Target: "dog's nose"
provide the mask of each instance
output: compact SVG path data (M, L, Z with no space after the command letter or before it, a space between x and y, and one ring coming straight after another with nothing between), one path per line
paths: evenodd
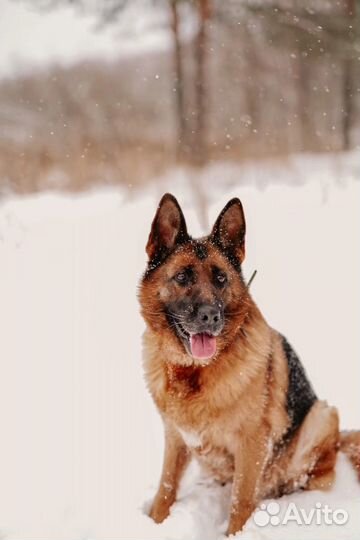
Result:
M202 324L208 325L210 327L217 323L221 322L221 312L219 308L212 305L205 304L200 306L198 310L197 317L197 321Z

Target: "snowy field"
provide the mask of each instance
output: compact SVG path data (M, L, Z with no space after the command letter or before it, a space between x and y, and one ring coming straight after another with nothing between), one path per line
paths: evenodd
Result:
M170 517L161 525L156 525L144 514L159 479L163 446L161 422L143 383L141 363L141 335L144 329L136 297L137 284L145 264L144 247L158 199L163 192L171 190L183 206L191 233L203 233L186 172L178 169L139 194L112 190L91 192L75 198L58 194L47 194L19 199L10 197L0 205L0 248L1 268L0 291L1 364L0 423L1 428L0 491L0 537L7 539L142 539L214 540L222 538L226 525L230 486L220 487L201 477L195 467L190 468ZM248 226L245 275L249 278L254 269L259 270L251 291L270 323L287 335L300 355L319 395L340 408L343 428L360 428L360 334L360 246L360 184L355 178L359 155L346 158L301 158L285 169L213 165L199 177L208 197L210 223L230 197L239 196L244 203ZM330 494L303 493L280 499L283 511L291 500L308 510L318 502L348 511L350 519L346 525L301 526L294 524L258 527L251 517L241 538L245 540L360 539L360 487L344 456L338 463L338 481Z

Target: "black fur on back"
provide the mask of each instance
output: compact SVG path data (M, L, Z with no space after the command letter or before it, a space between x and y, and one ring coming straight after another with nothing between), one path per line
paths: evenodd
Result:
M305 370L300 361L297 355L284 336L282 336L283 344L283 348L287 360L289 381L288 386L286 407L291 423L285 436L288 441L301 424L312 406L317 399L317 397L307 377Z

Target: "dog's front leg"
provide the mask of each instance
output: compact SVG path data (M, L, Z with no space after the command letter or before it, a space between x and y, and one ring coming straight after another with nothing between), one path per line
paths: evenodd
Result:
M189 460L190 455L187 448L178 432L171 425L165 425L165 449L162 474L159 487L150 511L150 517L157 523L161 523L169 514L171 506L175 500L179 483L186 466Z
M252 441L239 439L235 456L235 466L232 490L231 499L231 506L229 523L227 535L234 534L241 530L248 519L256 507L257 503L256 495L257 493L257 487L262 475L264 467L264 462L266 455L266 445L260 442L262 439L260 436L256 443L253 439Z

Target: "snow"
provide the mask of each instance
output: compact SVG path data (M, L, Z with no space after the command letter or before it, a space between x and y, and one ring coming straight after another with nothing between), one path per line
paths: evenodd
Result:
M169 519L157 526L145 514L159 481L163 447L162 424L143 382L141 362L141 335L144 328L136 298L137 283L145 265L145 244L158 199L165 190L173 191L183 206L191 233L202 233L196 196L190 188L189 172L181 169L170 172L140 194L113 189L93 191L76 197L56 193L5 199L0 206L0 315L2 363L0 402L1 447L0 534L4 539L158 539L215 540L221 538L226 528L231 486L222 487L201 476L195 465L189 469ZM259 270L250 290L270 323L285 334L301 358L320 397L339 407L343 428L360 428L359 361L360 286L359 215L360 184L344 165L348 158L297 158L298 167L268 169L269 178L274 173L279 181L267 186L265 169L246 171L237 165L213 166L200 175L209 205L211 223L229 198L237 195L243 200L248 226L245 276L249 279L254 269ZM360 487L345 457L339 457L337 482L330 493L304 492L280 499L282 510L291 501L308 510L318 502L348 511L350 517L347 525L285 525L258 527L251 518L240 536L243 540L358 539L360 532Z

